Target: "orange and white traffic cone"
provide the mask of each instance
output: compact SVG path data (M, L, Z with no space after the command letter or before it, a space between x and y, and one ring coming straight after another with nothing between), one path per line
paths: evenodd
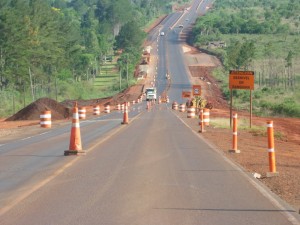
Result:
M267 125L268 141L268 146L269 164L269 170L271 171L266 173L267 177L269 177L278 176L279 173L277 172L276 171L275 152L274 141L273 121L267 121Z
M79 118L77 102L74 103L73 112L72 125L70 139L69 150L64 151L64 154L65 156L70 155L85 155L85 151L82 150L81 138L80 129Z
M126 101L125 104L124 102L125 106L123 118L123 122L120 124L128 124L129 123L128 118L128 107Z

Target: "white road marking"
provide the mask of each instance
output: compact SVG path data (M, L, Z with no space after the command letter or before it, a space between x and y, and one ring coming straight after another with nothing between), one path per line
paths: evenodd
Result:
M31 138L35 136L31 136L27 137L20 140L26 140Z
M99 122L114 121L118 121L123 120L121 118L119 119L97 119L91 120L81 121L81 123L90 123Z

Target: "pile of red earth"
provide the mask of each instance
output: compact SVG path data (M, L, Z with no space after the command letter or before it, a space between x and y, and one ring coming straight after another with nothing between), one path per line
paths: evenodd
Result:
M38 120L40 119L40 115L42 111L49 110L51 111L51 114L52 120L57 120L61 119L68 118L70 114L70 109L65 107L65 106L52 99L48 98L40 98L26 107L21 110L12 116L6 119L6 121L28 120Z
M142 94L143 93L144 85L142 84L139 84L132 86L125 90L119 93L114 96L103 98L94 99L86 100L66 100L62 102L63 105L67 107L72 108L75 101L77 101L79 107L80 106L89 106L98 105L103 106L108 105L113 106L119 104L121 104L127 101L137 100Z

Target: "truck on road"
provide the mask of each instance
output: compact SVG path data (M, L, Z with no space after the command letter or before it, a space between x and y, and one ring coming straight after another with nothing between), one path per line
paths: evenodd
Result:
M157 92L155 87L151 87L153 88L146 88L145 95L146 93L146 101L155 100L156 102L157 96Z

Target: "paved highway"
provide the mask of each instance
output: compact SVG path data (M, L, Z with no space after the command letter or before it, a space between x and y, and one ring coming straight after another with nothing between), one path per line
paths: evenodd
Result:
M257 182L228 160L177 117L167 104L157 105L150 111L146 111L144 103L136 106L136 110L130 113L131 120L129 125L120 126L121 118L117 112L80 123L83 145L88 155L79 157L64 157L62 152L68 148L69 126L53 129L48 133L43 134L26 139L7 143L0 147L0 189L1 193L0 224L28 224L32 225L49 224L60 224L147 225L241 225L269 225L299 225L298 217L292 209L284 205ZM165 31L166 35L153 42L158 44L158 57L157 84L160 92L164 90L166 84L165 73L170 70L172 84L169 93L171 100L181 101L181 90L190 87L180 45L178 40L181 29L177 28L169 29L181 15L177 13L169 16L160 28ZM205 9L205 5L199 5L200 1L196 0L190 10L181 17L180 23L188 23L186 16L193 18L195 14ZM201 3L207 5L208 0Z

